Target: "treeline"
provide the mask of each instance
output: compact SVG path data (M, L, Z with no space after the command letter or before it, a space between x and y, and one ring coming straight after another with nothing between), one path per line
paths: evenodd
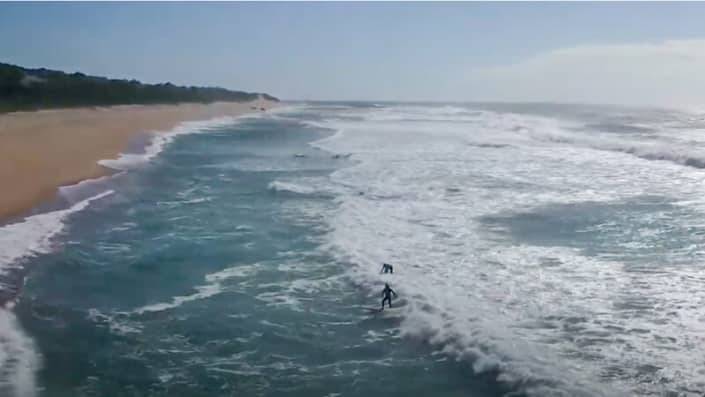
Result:
M257 99L261 95L267 99L278 101L274 97L264 94L234 91L216 87L192 87L177 86L170 83L156 84L143 84L136 80L124 80L90 76L80 73L66 73L59 71L44 69L28 69L13 65L0 63L0 112L49 108L130 104L170 104L186 102L194 102L207 103L219 101L228 101L243 102Z

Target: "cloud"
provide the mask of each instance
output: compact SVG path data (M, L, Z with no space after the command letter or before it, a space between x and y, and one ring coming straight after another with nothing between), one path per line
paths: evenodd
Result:
M672 106L705 105L705 39L699 40L672 40L653 43L579 46L548 51L510 65L470 70L466 81L473 97L491 100L510 101L543 101Z

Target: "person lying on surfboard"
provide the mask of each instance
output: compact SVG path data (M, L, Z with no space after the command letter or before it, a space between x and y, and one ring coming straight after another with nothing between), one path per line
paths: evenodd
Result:
M381 310L385 309L384 308L385 301L388 302L389 308L393 307L392 306L392 295L397 298L397 295L395 291L391 289L391 287L386 283L385 282L385 286L382 292L383 297Z
M393 275L393 267L391 264L383 263L380 273L392 273Z

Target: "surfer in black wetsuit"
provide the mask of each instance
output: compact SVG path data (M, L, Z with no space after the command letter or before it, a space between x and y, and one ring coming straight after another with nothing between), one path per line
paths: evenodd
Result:
M391 289L391 287L386 283L385 282L385 286L382 292L383 298L381 311L382 309L383 311L385 302L389 302L388 303L390 309L392 306L391 301L392 303L392 295L397 298L397 295L395 291Z
M393 275L393 266L389 264L385 263L383 263L380 273L392 273Z

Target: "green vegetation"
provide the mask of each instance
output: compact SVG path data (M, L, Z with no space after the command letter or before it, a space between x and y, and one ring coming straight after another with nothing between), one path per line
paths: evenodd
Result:
M170 83L158 84L144 84L134 80L124 80L90 76L80 73L69 74L64 72L45 69L28 69L13 65L0 63L0 112L84 106L99 106L129 104L170 104L187 102L208 103L218 101L243 102L257 99L259 95L267 99L278 101L274 97L264 94L234 91L216 87L189 87L177 86Z

